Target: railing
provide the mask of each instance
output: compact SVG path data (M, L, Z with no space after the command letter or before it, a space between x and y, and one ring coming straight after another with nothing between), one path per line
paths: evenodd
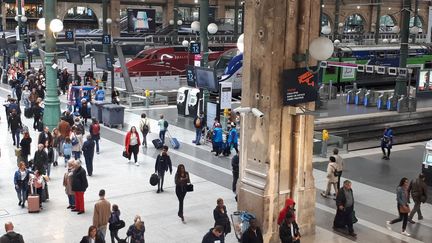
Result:
M332 34L333 35L322 35L327 37L333 41L337 39L338 39L343 43L347 43L366 44L374 44L375 42L375 34L371 33L367 33L369 34L340 34L336 39L336 36ZM386 39L390 42L400 42L400 34L388 33L381 33L379 36L379 40L381 40L381 42L385 39ZM422 43L426 42L426 40L427 34L417 34L416 37L416 42L418 43ZM412 34L411 37L413 36Z

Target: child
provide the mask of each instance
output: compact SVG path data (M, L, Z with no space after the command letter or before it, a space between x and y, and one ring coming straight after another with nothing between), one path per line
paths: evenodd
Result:
M63 145L63 153L65 161L65 168L67 165L67 163L70 158L71 158L72 152L72 146L71 141L69 137L67 137L66 136L65 141Z

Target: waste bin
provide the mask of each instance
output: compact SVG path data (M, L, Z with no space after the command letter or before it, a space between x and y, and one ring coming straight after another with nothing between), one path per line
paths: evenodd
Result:
M427 142L425 146L424 158L422 164L422 172L425 176L425 181L427 185L432 186L432 140L431 140Z
M104 105L111 104L111 102L105 101L94 101L96 102L92 102L91 111L91 117L96 119L98 122L102 122L102 108Z
M124 125L124 107L119 105L113 104L108 104L103 106L102 107L102 123L106 126L110 127L111 128L112 126L121 125L123 129Z
M177 105L178 115L187 116L189 113L188 104L187 106L188 95L190 88L186 87L182 87L178 89L177 98Z

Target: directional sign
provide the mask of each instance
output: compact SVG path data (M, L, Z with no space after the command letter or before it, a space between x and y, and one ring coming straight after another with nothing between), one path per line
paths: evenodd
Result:
M201 50L201 44L198 42L192 42L191 44L190 42L190 46L189 50L191 54L200 54Z
M102 44L106 45L110 45L111 43L111 35L103 35L102 38Z
M69 30L70 31L65 31L65 39L71 41L75 40L74 39L74 32Z
M27 33L27 27L25 26L21 26L19 29L19 33L22 35L26 35Z

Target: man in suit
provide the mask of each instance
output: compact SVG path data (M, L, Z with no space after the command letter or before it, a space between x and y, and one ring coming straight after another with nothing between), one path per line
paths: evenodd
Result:
M111 206L110 202L105 199L105 191L106 190L102 189L99 192L99 196L100 198L96 203L94 207L93 221L93 225L97 227L98 229L102 234L104 239L105 239L106 234L107 226L111 213Z
M6 234L5 234L1 237L0 238L0 243L4 243L17 242L24 243L24 241L22 235L18 233L14 232L14 225L11 223L13 222L9 222L5 223L5 228Z

